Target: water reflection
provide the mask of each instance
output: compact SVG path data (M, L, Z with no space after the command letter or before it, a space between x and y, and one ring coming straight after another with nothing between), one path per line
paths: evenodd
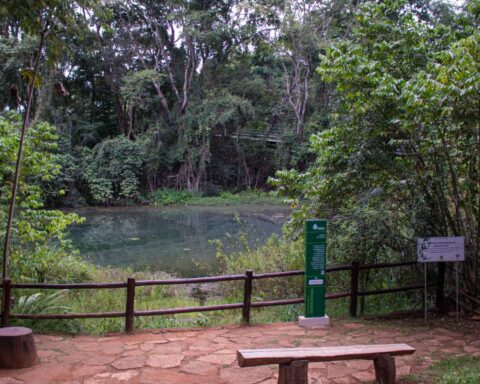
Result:
M249 229L256 239L263 241L273 233L280 233L288 211L282 207L242 206L240 207L183 207L175 208L135 207L104 209L91 208L76 210L79 214L87 218L86 223L72 227L72 240L83 256L99 265L130 266L136 269L148 269L154 271L166 271L175 273L181 276L196 276L215 272L215 247L208 241L212 239L220 239L226 242L226 233L236 234L242 226ZM240 218L242 225L235 219L235 214Z

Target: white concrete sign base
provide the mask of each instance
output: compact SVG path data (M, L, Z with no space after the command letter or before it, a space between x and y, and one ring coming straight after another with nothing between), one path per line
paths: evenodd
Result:
M326 314L324 317L315 317L307 318L303 316L299 316L298 321L299 325L303 327L313 327L326 326L330 326L330 322L329 318Z

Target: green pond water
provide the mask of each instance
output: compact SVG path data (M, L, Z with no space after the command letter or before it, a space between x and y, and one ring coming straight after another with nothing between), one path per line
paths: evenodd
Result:
M215 256L216 248L209 240L218 239L222 240L227 249L231 243L227 238L227 233L234 235L243 230L248 233L251 240L263 242L273 233L280 233L289 211L281 206L255 206L218 207L151 207L89 208L75 210L78 214L86 218L86 222L71 228L72 239L75 246L79 249L82 256L96 264L104 266L129 266L136 270L164 271L187 277L206 275L215 273L217 269Z

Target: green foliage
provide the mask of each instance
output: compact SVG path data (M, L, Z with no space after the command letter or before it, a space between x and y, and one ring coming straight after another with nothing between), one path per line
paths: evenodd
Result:
M32 247L14 248L11 253L9 263L12 277L18 281L31 282L65 283L72 282L84 282L92 279L94 271L94 267L82 259L74 250L67 246L60 246L49 243L45 244L37 244Z
M225 245L216 239L215 243L217 247L217 257L221 271L230 274L242 273L249 269L253 269L257 273L276 271L283 271L294 270L303 268L303 243L299 241L290 242L286 242L277 236L273 236L268 239L266 243L261 245L252 243L253 234L246 228L235 234L228 234L228 251L225 250ZM267 252L269 256L266 257Z
M155 205L169 205L184 204L188 202L192 199L192 194L186 191L170 189L161 189L156 191L150 195L150 199L154 202Z
M61 290L50 294L46 294L38 292L27 296L21 296L11 310L15 313L30 314L67 313L71 312L71 308L64 303L68 301L68 290ZM77 320L64 321L60 320L14 320L13 323L19 326L25 326L33 329L37 332L48 333L48 332L63 333L76 333L80 331L79 325Z
M149 195L149 199L153 201L155 205L188 205L217 206L262 204L281 204L282 201L264 192L256 190L237 192L239 193L225 192L220 192L218 196L201 196L181 190L165 189L160 189Z
M134 198L138 196L139 190L139 178L142 171L142 165L144 161L145 153L144 142L132 141L124 137L120 136L116 138L104 141L93 148L87 159L88 164L85 169L84 178L88 185L92 196L95 201L108 205L113 199L130 198Z
M48 295L41 293L37 293L27 296L21 296L13 309L14 313L31 314L60 313L67 313L71 311L69 307L61 305L61 303L64 299L68 291L66 290L61 290Z
M461 36L446 49L438 53L425 70L420 72L406 84L402 97L404 101L406 118L401 125L402 132L410 139L405 151L411 158L402 160L402 166L411 171L415 179L415 185L426 201L430 200L431 209L439 219L437 234L466 236L467 261L463 265L465 272L471 276L465 284L474 286L480 278L480 267L478 262L480 234L480 219L478 215L480 204L478 197L480 190L478 182L480 159L479 135L480 117L478 113L480 109L480 69L477 64L480 60L480 36L477 21L466 28L467 36Z
M109 204L130 199L139 202L143 193L150 192L156 204L233 204L271 199L249 189L265 187L265 179L281 166L273 183L294 211L285 231L289 238L300 239L304 219L315 216L330 219L330 263L340 264L352 261L377 262L414 258L414 237L429 235L465 235L468 244L462 289L478 296L479 265L479 119L479 0L471 0L457 13L441 2L399 0L353 2L348 0L320 2L312 1L235 2L211 1L208 8L200 1L135 2L105 2L57 0L13 2L9 0L0 6L3 22L0 43L0 86L5 90L16 84L19 98L4 92L0 97L0 109L7 110L17 103L24 105L25 81L33 79L31 67L42 31L48 34L46 47L42 52L32 121L54 121L62 138L62 148L58 148L54 127L36 122L28 131L11 262L20 280L82 280L92 272L69 251L66 227L80 218L43 209L44 205L73 204L84 197L91 203ZM290 245L285 240L271 239L268 247L254 248L241 233L233 254L218 250L226 271L294 268L300 261L300 241ZM18 116L0 119L0 219L4 222L18 140ZM364 277L360 284L381 287L400 284L416 276L410 273ZM312 133L309 151L300 131ZM70 94L58 92L63 84ZM332 282L340 288L345 279ZM238 195L223 191L247 191Z
M277 192L294 211L285 231L293 239L302 235L303 220L310 217L327 217L330 223L330 238L329 259L336 265L355 260L365 263L415 259L415 237L461 235L466 236L468 259L464 265L468 278L463 281L464 289L475 297L480 273L478 266L478 160L479 93L480 74L474 62L478 62L478 21L467 15L456 18L453 25L440 23L430 16L433 12L426 3L418 8L405 1L387 1L379 4L368 2L362 5L350 37L327 49L318 70L322 78L336 86L337 106L331 116L331 127L311 136L311 150L316 160L306 171L282 170L272 182L277 188ZM360 289L408 285L420 279L417 272L402 271L394 274L387 272L360 275ZM407 295L404 299L408 306L414 306L419 296ZM366 304L362 302L362 312L375 304L373 299L368 299Z
M220 192L218 196L194 197L187 203L190 205L201 205L212 206L217 205L221 206L236 205L260 205L264 204L266 205L281 204L281 200L276 198L273 196L260 190L249 190L235 193L229 192Z
M20 281L81 281L87 279L89 274L89 268L75 257L69 249L69 242L66 230L70 224L81 222L80 216L72 213L66 214L60 211L44 209L44 196L42 188L43 184L53 179L59 172L58 156L55 152L57 148L55 128L47 123L40 123L30 127L25 143L22 167L23 171L20 178L17 203L20 207L14 220L13 240L10 255L11 277ZM3 239L6 224L7 206L10 198L14 168L14 161L18 148L20 129L20 120L17 115L10 114L0 117L0 233Z
M18 194L18 204L21 209L17 216L17 233L19 244L27 244L31 242L45 242L49 239L54 238L61 241L65 239L64 230L72 223L80 220L77 214L64 214L59 211L49 211L42 209L44 202L42 183L52 180L59 171L58 157L55 153L57 146L56 142L57 138L54 127L46 123L40 123L30 128L26 141L22 163L24 170L21 175ZM14 162L18 148L20 129L20 122L17 115L0 116L0 159L0 215L6 214L6 206L10 197L13 176L15 167ZM1 222L6 222L3 215Z
M151 108L152 98L152 94L149 90L154 82L160 84L163 82L165 75L159 73L152 69L140 70L142 71L128 73L123 79L123 84L121 91L122 96L127 103L129 103L129 107L137 107L141 109L146 109L150 106Z
M59 166L56 162L56 158L53 152L57 147L56 142L55 128L45 122L31 128L25 144L25 150L22 164L26 169L20 181L19 194L19 205L23 208L35 209L42 205L41 196L42 191L40 187L40 182L51 180L55 174L59 172ZM1 172L0 177L0 193L2 205L6 205L9 198L9 193L12 186L12 180L15 169L15 162L20 134L20 117L15 114L8 114L5 116L0 116L0 146L1 150L0 155Z
M212 136L216 135L221 136L231 135L238 132L240 126L253 117L254 111L250 102L244 98L225 92L209 92L203 100L190 109L183 117L181 123L183 128L182 135L178 144L178 149L185 154L186 158L184 168L180 176L184 179L188 190L196 193L202 189L202 182L206 175L207 167L211 160L211 148Z
M8 90L14 83L17 87L18 81L17 77L20 72L27 64L31 60L31 56L38 44L38 39L35 37L27 36L20 41L14 38L0 37L0 85L5 91L0 96L0 105L2 110L7 106L12 104L15 102L6 90ZM20 94L17 96L21 97L23 92L20 88Z
M143 177L136 188L135 180L128 176L123 187L126 195L152 192L159 188L183 189L214 196L223 190L244 190L266 187L266 180L279 166L303 166L308 159L305 142L297 129L314 132L327 124L329 90L314 70L319 61L318 56L331 37L349 31L353 7L350 1L274 1L268 4L256 1L237 2L210 1L207 8L202 1L182 2L168 0L161 3L149 1L138 4L134 2L82 0L25 1L20 5L8 0L0 5L0 14L5 17L0 43L0 86L6 91L14 84L18 89L18 98L5 92L0 95L0 108L14 108L25 103L25 82L32 78L34 57L40 57L40 72L37 79L33 119L54 122L66 144L62 152L75 163L83 161L81 147L91 147L122 134L132 140L148 140L148 150L141 167ZM89 186L85 186L82 169L71 170L76 172L63 199L49 200L49 204L73 206L78 202L107 203L118 198L106 178L89 175ZM46 37L46 45L37 53L41 36Z
M227 234L228 243L224 244L219 240L213 241L217 248L217 259L220 271L224 274L239 274L251 269L257 273L277 271L285 271L303 269L303 243L299 241L293 242L283 240L277 236L272 236L263 244L255 243L255 236L249 228L243 228L236 234ZM302 279L294 278L284 279L269 279L256 281L254 295L256 300L272 300L282 298L297 298L301 296L303 291ZM229 283L224 285L222 291L231 296L241 298L243 287L237 287Z
M303 219L310 217L330 217L334 260L385 261L395 259L414 259L414 237L461 235L466 237L469 260L465 265L472 277L465 286L474 296L480 272L478 268L478 198L478 166L480 159L478 144L480 74L478 65L479 57L478 19L468 13L454 18L453 24L443 24L435 16L430 4L393 1L367 2L361 6L351 36L327 49L318 70L323 79L336 87L338 105L331 117L331 127L311 136L311 151L315 156L315 163L304 172L286 170L278 172L273 184L294 210L287 232L292 237L300 236Z
M96 1L88 0L73 1L55 0L42 0L44 1L28 0L24 1L20 4L8 0L2 3L1 10L1 14L15 17L22 22L22 27L27 33L35 34L43 26L38 19L39 15L46 18L47 20L58 28L70 26L73 27L75 24L75 9L94 5Z

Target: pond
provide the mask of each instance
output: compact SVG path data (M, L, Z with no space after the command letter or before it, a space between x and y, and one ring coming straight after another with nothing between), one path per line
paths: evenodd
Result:
M72 241L83 257L96 264L103 266L128 266L136 270L165 271L180 276L189 277L213 274L217 269L215 253L217 248L209 240L220 239L228 248L232 241L227 239L227 233L233 235L238 234L240 230L247 232L252 242L257 240L263 242L273 233L279 234L289 212L286 208L279 206L255 206L216 207L136 207L88 208L75 210L78 214L86 218L86 223L71 227Z

